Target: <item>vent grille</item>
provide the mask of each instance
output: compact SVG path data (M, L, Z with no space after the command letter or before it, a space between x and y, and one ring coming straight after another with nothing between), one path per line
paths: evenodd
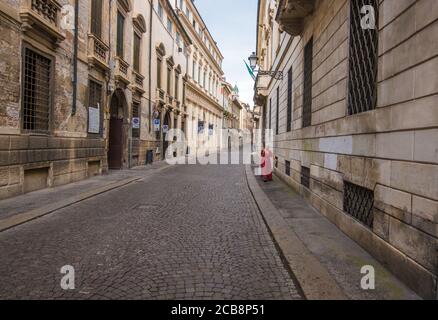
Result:
M344 211L370 228L374 227L373 226L373 222L374 216L373 212L374 198L374 192L371 190L365 188L345 181L344 184Z

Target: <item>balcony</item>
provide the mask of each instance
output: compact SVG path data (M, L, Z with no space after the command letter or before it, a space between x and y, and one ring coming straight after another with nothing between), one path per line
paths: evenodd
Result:
M174 108L174 98L168 94L166 96L166 105L170 108Z
M31 37L36 38L39 40L44 39L50 44L55 47L66 38L64 36L61 32L60 25L60 17L61 5L56 0L25 0L20 10L20 17L22 24L23 31Z
M157 105L160 104L164 104L165 102L165 94L164 90L163 90L159 88L157 88L156 91L156 95Z
M279 7L277 13L276 20L280 25L281 29L293 36L300 36L303 30L304 20L307 16L311 15L314 9L315 5L315 0L280 0Z
M101 40L93 34L88 34L88 62L90 67L96 67L101 69L105 71L109 71L108 58L109 47Z
M120 57L116 57L115 60L115 79L117 82L121 82L127 85L131 82L130 81L128 77L128 72L129 64Z
M136 71L134 70L132 71L133 85L133 90L140 94L141 95L145 93L145 91L143 87L145 77Z

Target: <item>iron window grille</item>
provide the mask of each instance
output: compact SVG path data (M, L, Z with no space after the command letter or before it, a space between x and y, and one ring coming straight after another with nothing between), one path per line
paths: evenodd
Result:
M373 222L374 216L373 212L374 198L374 193L373 191L357 185L344 181L344 201L343 206L346 213L358 220L370 228L374 227L373 226Z
M90 80L89 83L89 107L99 109L99 133L102 133L102 127L103 107L103 101L102 95L103 93L102 86L100 83Z
M23 97L23 121L22 125L24 130L39 133L48 133L50 128L51 96L51 83L52 61L28 48L25 48L24 58Z
M311 125L312 107L312 80L313 58L313 38L311 38L305 46L304 51L304 72L303 95L303 109L302 128L307 127Z
M139 113L140 108L140 104L138 102L134 102L132 108L132 118L139 118L140 116L140 111ZM140 138L140 129L138 128L132 128L132 137L135 138Z
M286 159L285 164L285 174L288 176L292 175L291 174L291 165L290 161L287 161Z
M287 93L287 132L290 132L292 128L292 75L293 77L292 71L292 67L291 67L288 72L288 76Z
M91 33L92 33L99 38L101 38L102 30L102 0L92 0L91 15Z
M365 5L372 5L376 13L375 21L377 25L378 19L378 9L379 5L377 0L350 0L350 32L349 55L349 81L348 104L348 113L351 115L368 111L375 109L377 100L377 79L378 57L378 29L376 25L374 29L363 29L361 25L361 8Z
M279 87L277 87L276 92L276 135L280 134L279 133Z
M308 167L302 166L301 169L301 184L307 188L310 189L310 168Z

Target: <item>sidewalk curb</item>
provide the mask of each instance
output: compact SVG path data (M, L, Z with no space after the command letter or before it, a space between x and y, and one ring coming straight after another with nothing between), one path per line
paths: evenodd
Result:
M265 193L258 184L250 166L248 164L245 168L248 186L268 228L280 250L283 257L299 284L307 300L344 300L348 299L334 279L330 275L326 268L316 259L305 246L292 229L287 226L287 223Z
M88 199L115 189L125 186L134 182L145 178L145 176L138 177L133 177L124 179L80 194L61 201L38 208L25 212L0 220L0 232L2 232L17 226L44 216ZM151 172L159 172L170 167L171 166L164 166Z

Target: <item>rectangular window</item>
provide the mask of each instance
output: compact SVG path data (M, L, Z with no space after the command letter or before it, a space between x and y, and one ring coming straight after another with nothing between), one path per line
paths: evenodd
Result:
M357 185L344 181L344 211L367 226L371 228L373 227L373 220L374 216L373 212L374 198L374 193L373 191Z
M196 61L193 61L193 65L192 76L193 80L195 80L195 77L196 73L195 75L196 71Z
M303 107L302 128L306 127L311 126L312 106L312 80L313 58L313 38L311 38L304 48L304 75L303 98Z
M310 168L303 166L301 168L301 184L307 188L310 189Z
M133 102L132 111L132 118L140 118L140 104L137 102ZM132 128L132 137L135 138L139 138L140 136L140 128Z
M288 76L287 93L287 132L290 132L292 128L292 79L293 75L292 71L292 67L291 67L288 72Z
M90 79L89 84L89 96L88 100L89 108L94 108L94 114L98 114L99 116L99 125L94 124L94 128L89 128L91 127L90 122L90 118L89 121L89 127L88 129L89 133L101 134L102 132L102 125L103 109L103 105L102 98L103 100L102 92L103 94L102 86L101 84ZM99 129L99 132L97 132L97 127L97 125ZM90 116L91 112L89 112Z
M102 28L102 0L92 0L91 15L91 33L93 34L99 38L101 38Z
M206 88L206 79L207 75L206 77L206 72L204 72L203 79L203 87Z
M173 25L172 22L168 17L167 22L167 29L171 34L172 32Z
M117 16L117 56L123 58L124 52L124 23L125 19L123 15L118 11Z
M157 86L160 90L162 87L162 60L158 58L157 61Z
M176 100L178 100L179 96L179 76L177 72L175 72L175 95L174 95Z
M141 40L140 36L136 33L134 31L134 52L133 63L133 67L136 72L140 72L140 56Z
M272 98L270 98L269 107L269 129L272 129L272 125L271 127L272 123Z
M291 174L291 170L290 172L291 168L290 165L290 161L285 161L285 174L288 176L292 175Z
M166 69L168 70L167 79L167 92L170 96L171 92L171 77L172 69L170 68Z
M361 22L362 17L361 9L365 2L373 7L376 15L375 20L377 24L378 20L378 16L379 0L374 0L362 1L352 0L350 3L350 37L349 60L349 77L348 100L348 113L351 115L369 111L376 108L377 96L377 80L378 58L378 30L377 26L373 29L362 29Z
M279 98L279 87L277 87L276 92L276 135L280 134L279 133Z
M23 80L23 129L27 131L31 131L44 133L48 133L50 129L49 123L50 119L51 103L51 83L52 61L49 59L35 52L30 49L26 48L25 53L23 71L24 71Z
M188 7L186 7L186 11L185 11L187 18L190 18L190 12Z
M158 16L161 18L159 19L163 19L163 8L160 2L158 2Z
M177 31L176 34L176 43L179 48L180 45L180 41L181 43L180 39L180 35Z

